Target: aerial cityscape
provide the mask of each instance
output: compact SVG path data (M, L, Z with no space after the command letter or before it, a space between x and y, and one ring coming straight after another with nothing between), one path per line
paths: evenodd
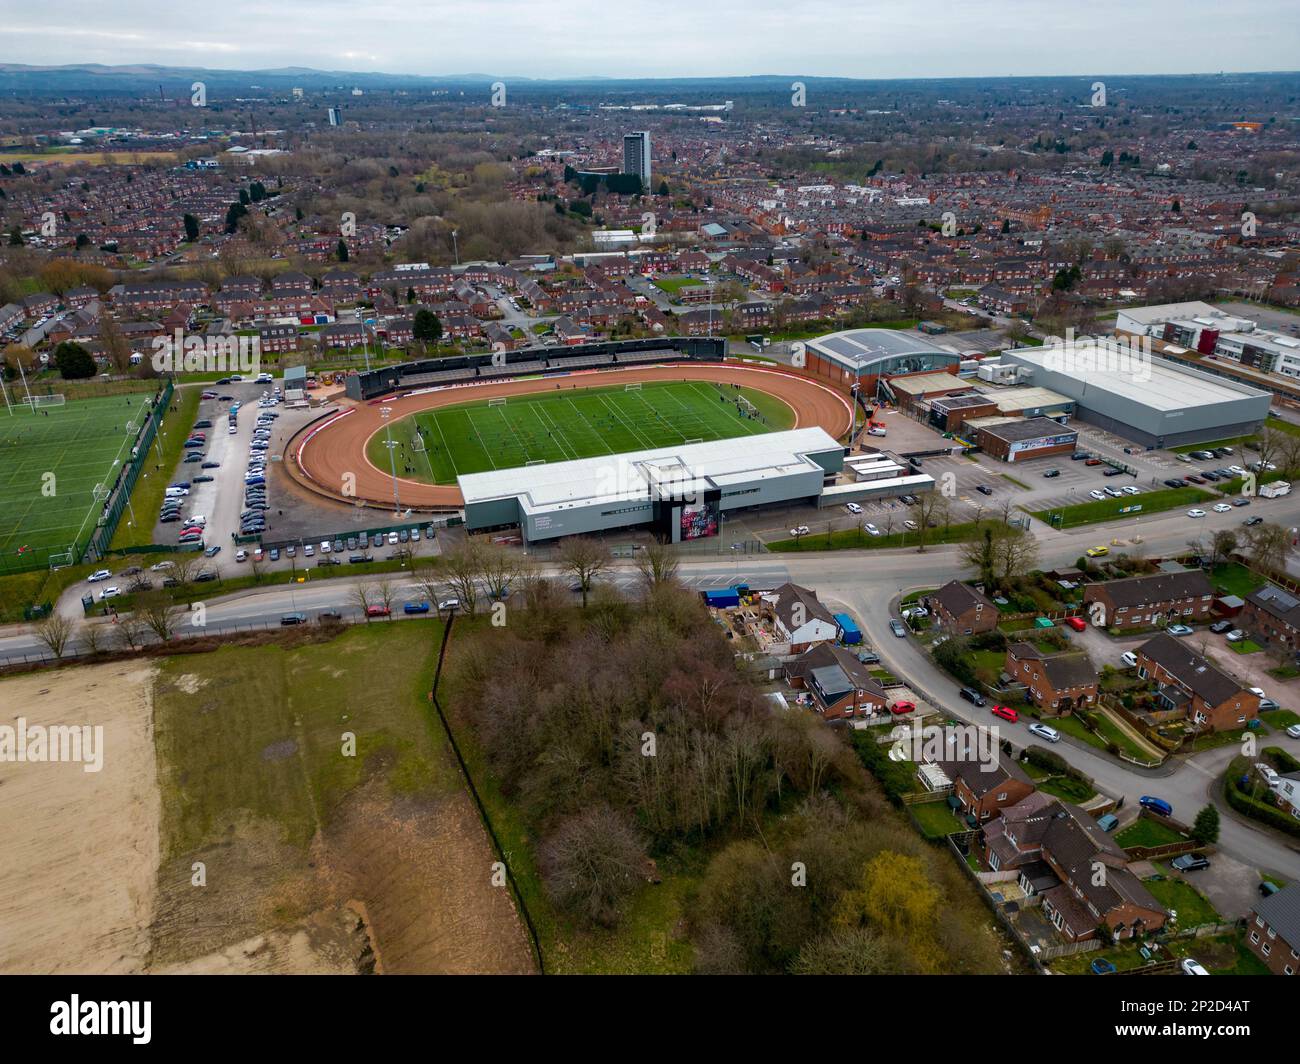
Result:
M1300 73L1292 72L1300 11L1260 1L1225 28L1221 9L1147 3L1062 14L1040 4L963 6L931 41L909 14L774 6L605 10L586 4L396 15L324 3L273 9L55 3L72 32L12 21L0 92L0 974L114 978L94 993L194 1009L179 975L806 975L1014 977L1032 1011L1043 976L1068 975L1112 1037L1241 1037L1258 1015L1164 1017L1121 1031L1151 1001L1241 1001L1300 969L1300 477ZM149 1019L74 996L75 982L50 984L40 1030L149 1042ZM1260 976L1197 991L1129 975ZM235 979L213 991L254 1010L267 1004Z

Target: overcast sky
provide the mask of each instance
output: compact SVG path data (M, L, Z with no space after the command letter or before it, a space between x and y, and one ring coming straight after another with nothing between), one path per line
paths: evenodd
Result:
M33 64L144 63L238 69L290 66L430 75L469 73L557 78L592 75L646 77L771 74L866 78L1293 70L1300 66L1300 2L1292 0L966 0L926 4L910 0L599 0L422 0L367 2L363 0L172 0L53 0L29 5L10 0L0 28L0 60Z

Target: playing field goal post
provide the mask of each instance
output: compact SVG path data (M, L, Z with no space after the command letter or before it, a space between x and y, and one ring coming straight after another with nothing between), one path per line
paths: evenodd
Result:
M501 397L499 398L490 398L487 403L488 407L501 407L507 405L507 397Z
M66 395L59 393L45 395L24 396L20 398L20 402L25 403L29 402L33 410L52 407L60 407L66 404Z
M69 567L75 564L74 554L71 550L66 552L51 552L48 557L49 569L54 570Z
M642 390L642 382L631 383L625 384L625 392L638 392Z

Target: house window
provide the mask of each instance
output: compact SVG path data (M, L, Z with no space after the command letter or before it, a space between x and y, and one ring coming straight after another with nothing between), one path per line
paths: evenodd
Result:
M997 795L997 801L1005 801L1007 798L1007 792L1002 792Z
M1269 943L1264 943L1261 947L1261 951L1264 956L1269 956L1271 952L1271 947Z
M1284 974L1289 976L1294 974L1294 969L1290 965L1284 966Z
M1259 932L1252 932L1251 937L1251 942L1254 944L1258 944L1260 940Z

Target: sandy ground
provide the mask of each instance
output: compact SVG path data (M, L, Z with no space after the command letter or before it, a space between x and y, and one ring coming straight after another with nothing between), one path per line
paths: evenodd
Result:
M143 971L147 957L158 860L160 810L153 739L152 698L153 666L134 663L119 663L40 673L0 680L0 724L14 726L21 715L32 725L103 725L103 770L88 774L80 764L0 763L0 973L129 973Z
M214 952L186 962L159 966L152 969L155 974L243 975L251 974L356 975L358 958L366 955L369 945L363 923L356 912L347 908L323 910L296 926L257 935Z

